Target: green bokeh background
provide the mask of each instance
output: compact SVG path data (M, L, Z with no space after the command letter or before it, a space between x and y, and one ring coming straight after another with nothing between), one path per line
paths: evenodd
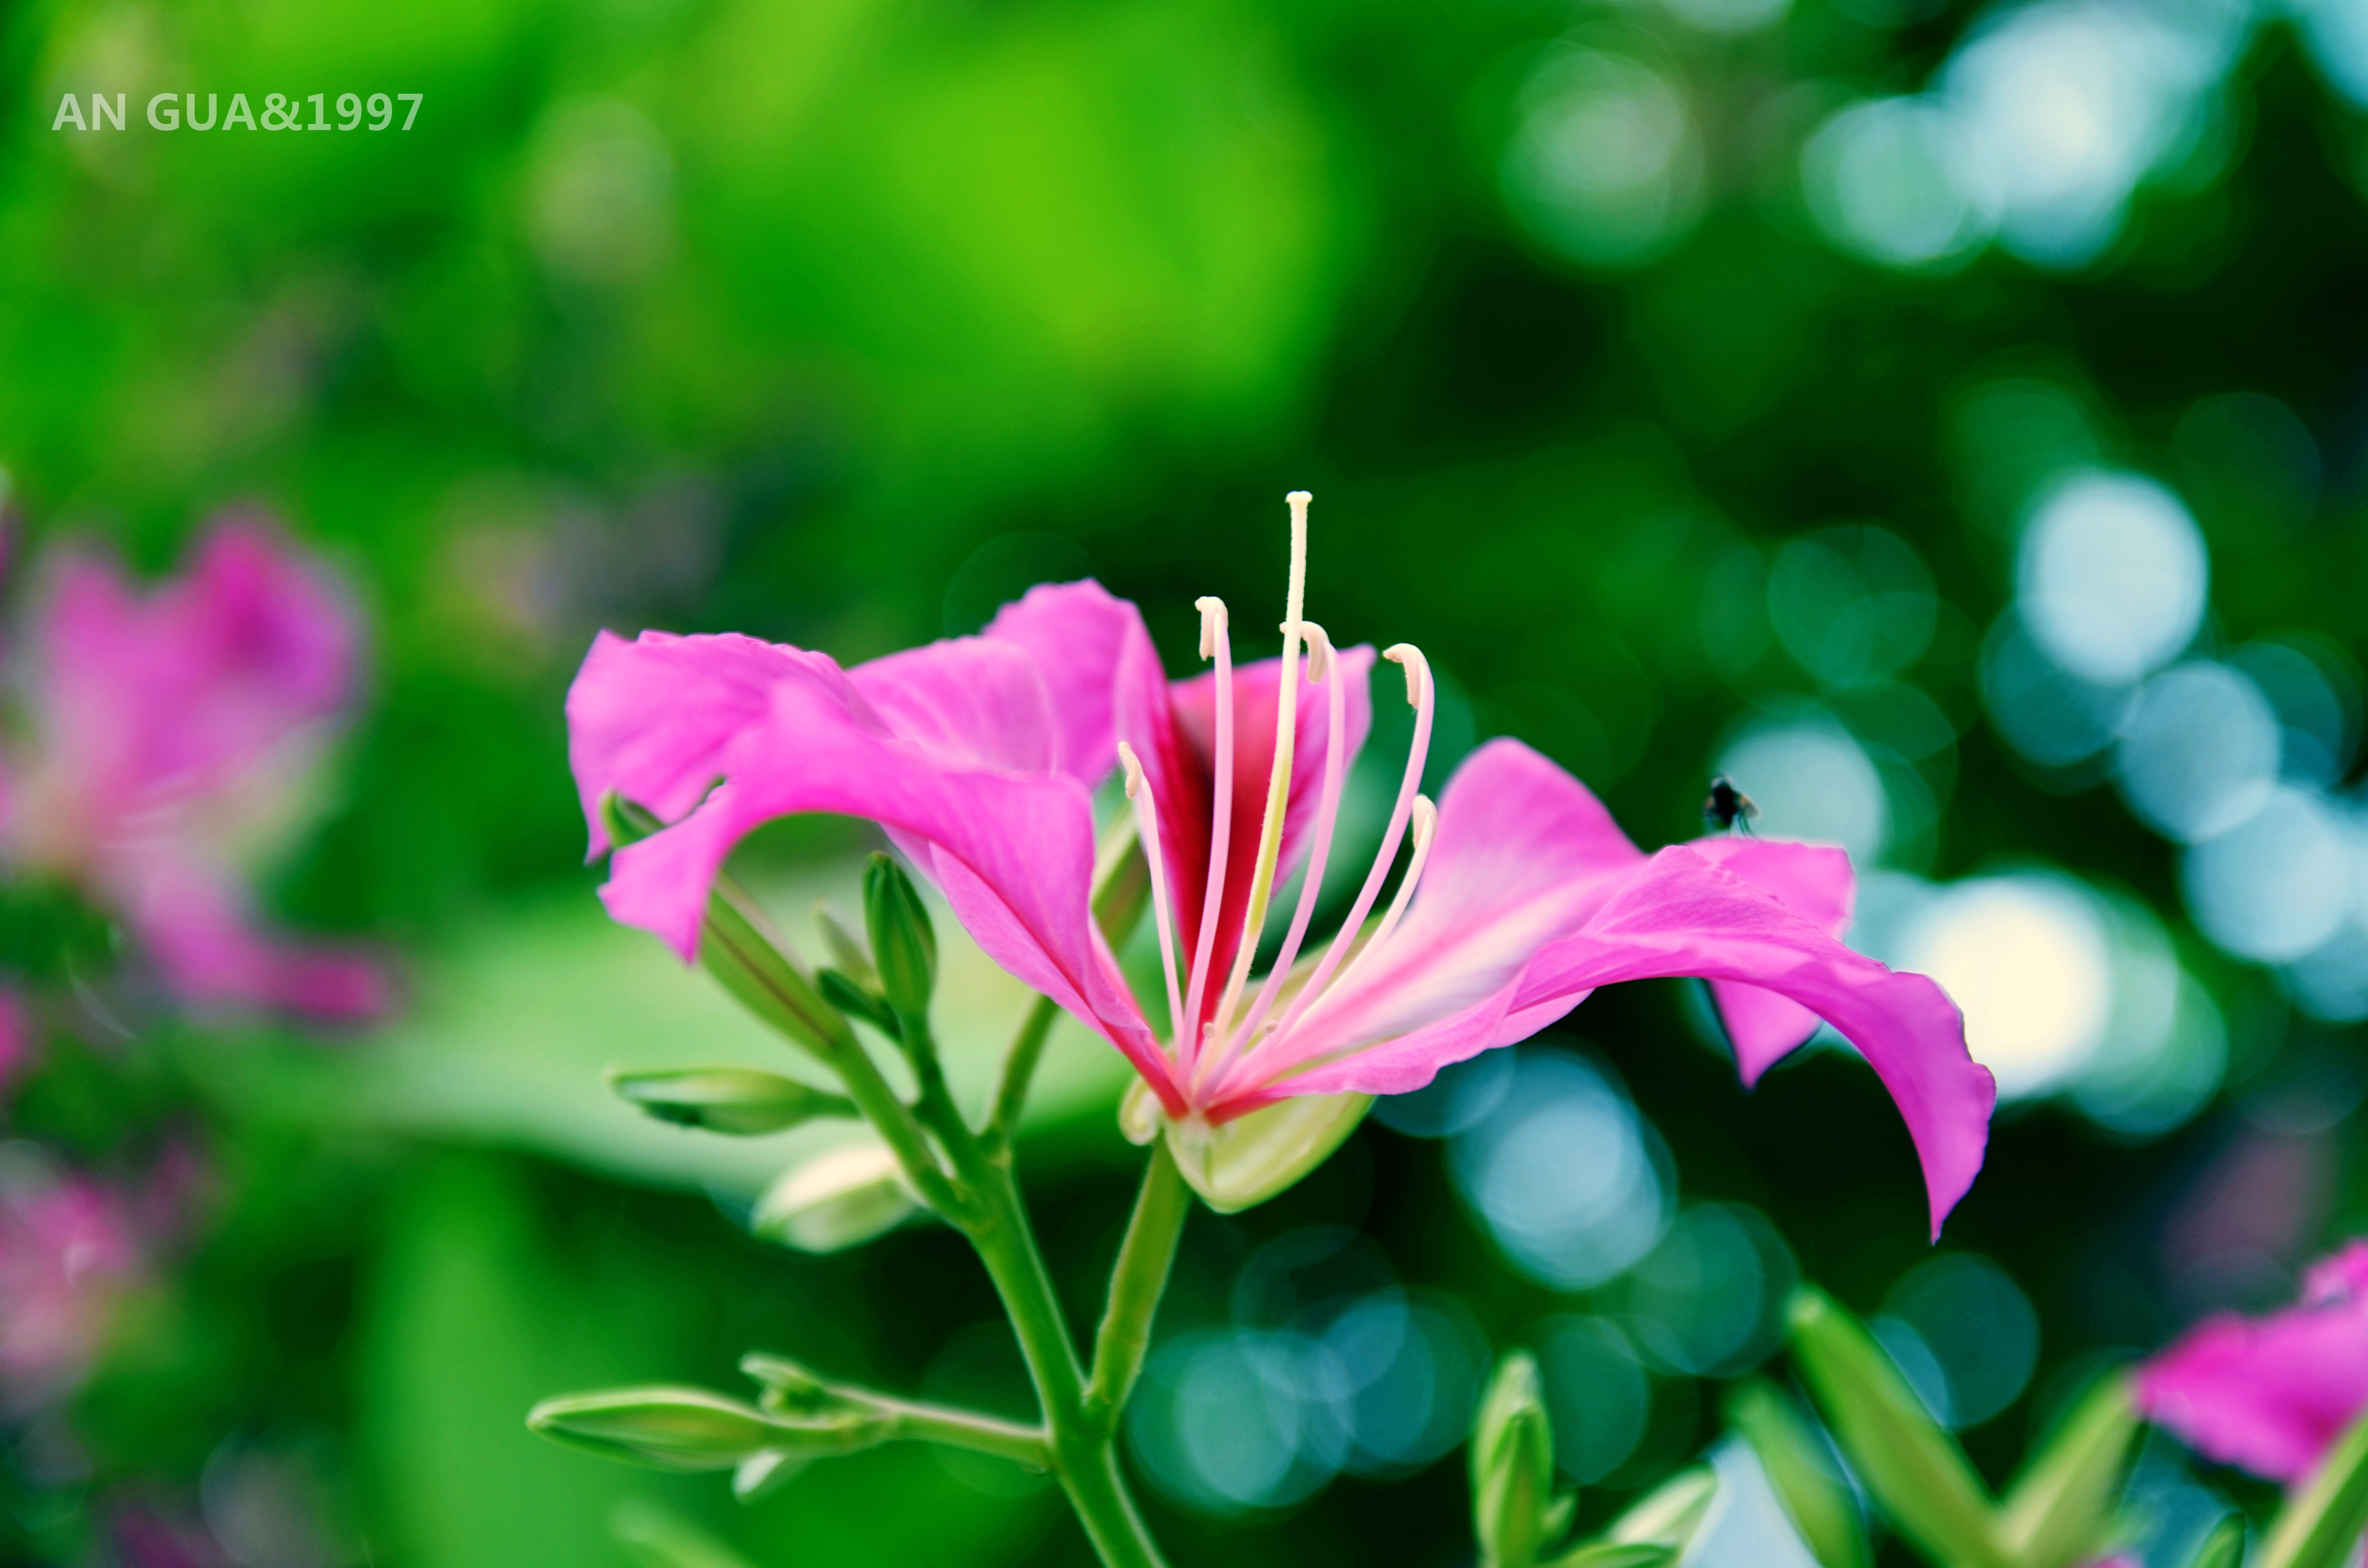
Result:
M538 1444L519 1418L545 1392L640 1379L728 1382L751 1345L906 1387L993 1302L952 1237L915 1229L849 1257L798 1259L746 1239L724 1211L780 1152L712 1156L606 1104L600 1065L773 1051L650 943L602 923L565 762L561 696L595 627L741 630L860 659L977 624L1030 580L1090 573L1141 604L1174 670L1188 667L1195 597L1218 593L1253 627L1281 588L1283 490L1317 493L1310 607L1340 641L1419 642L1450 685L1442 746L1515 733L1583 774L1643 843L1690 836L1719 739L1739 717L1816 684L1716 598L1715 572L1742 545L1871 519L1910 540L1936 578L1940 631L1911 676L1963 729L1944 812L1912 868L1944 878L2021 856L2134 890L2170 923L2235 1029L2232 1096L2168 1139L2130 1148L2048 1107L2007 1114L1949 1242L2005 1262L2042 1310L2043 1372L2158 1338L2160 1216L2240 1131L2233 1098L2291 1051L2356 1051L2183 931L2173 854L2100 787L2066 791L2016 762L1980 719L1975 650L2010 590L2017 477L2058 457L2045 429L1985 447L1965 434L1972 389L2014 376L2059 387L2094 454L2179 485L2210 540L2220 636L2312 629L2356 651L2368 626L2362 127L2273 22L2238 67L2234 152L2214 178L2141 192L2122 241L2089 267L2054 273L1992 254L1933 274L1886 272L1839 254L1805 218L1766 110L1787 94L1913 89L1974 19L1965 4L1887 29L1805 0L1773 28L1717 39L1645 7L1201 0L21 0L0 20L0 451L23 561L56 536L99 535L154 574L217 506L260 502L346 571L370 617L373 677L313 834L269 890L290 924L365 937L403 956L412 1002L386 1035L324 1044L257 1032L162 1028L128 1053L66 1048L17 1107L17 1131L97 1159L194 1104L216 1166L211 1218L173 1276L134 1304L74 1414L90 1465L74 1497L186 1496L225 1438L305 1445L369 1562L430 1568L616 1563L615 1505L653 1499L767 1563L1082 1563L1086 1550L1051 1492L990 1495L913 1448L843 1461L744 1510L713 1480L660 1481ZM1909 1147L1872 1076L1828 1053L1741 1093L1669 984L1596 999L1561 1033L1600 1050L1668 1141L1688 1197L1748 1201L1777 1221L1810 1274L1863 1308L1925 1247ZM1508 211L1497 167L1528 63L1569 28L1614 29L1687 85L1708 135L1702 216L1649 261L1615 270L1561 260ZM1312 1221L1366 1227L1408 1280L1458 1291L1500 1346L1563 1303L1509 1272L1450 1195L1438 1147L1369 1127L1317 1178L1267 1210L1193 1225L1174 1314L1213 1316L1228 1268L1261 1239ZM1345 1481L1287 1517L1214 1524L1153 1508L1178 1562L1451 1564L1470 1550L1454 1461L1388 1488ZM1088 1311L1129 1199L1110 1062L1070 1038L1028 1160L1064 1286ZM409 131L163 133L141 122L153 92L422 91ZM2197 400L2237 391L2280 398L2318 440L2328 483L2300 517L2257 472L2179 437ZM826 824L777 834L752 857L791 909L848 881L860 834ZM130 130L52 131L61 93L126 93ZM1708 1391L1676 1390L1651 1441L1673 1457L1709 1435ZM1019 1005L984 972L965 993L977 1066ZM2036 1394L1970 1437L1995 1469L2039 1418ZM2366 1220L2343 1128L2324 1234Z

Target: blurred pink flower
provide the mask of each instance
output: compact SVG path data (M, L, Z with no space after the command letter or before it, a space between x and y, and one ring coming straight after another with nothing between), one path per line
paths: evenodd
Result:
M2212 1459L2290 1484L2305 1479L2340 1433L2368 1407L2368 1241L2356 1241L2306 1270L2298 1304L2254 1320L2226 1312L2208 1319L2140 1369L2136 1397L2140 1412Z
M76 1381L105 1337L116 1295L140 1272L141 1255L131 1216L121 1194L90 1178L56 1172L19 1144L0 1165L0 1405L19 1409L39 1403Z
M388 983L379 966L357 954L277 939L260 926L241 863L291 816L304 764L356 696L359 618L324 572L254 520L229 520L209 530L188 574L143 595L108 561L78 553L58 566L33 629L29 679L37 731L35 754L8 805L6 840L24 859L77 881L121 918L178 995L196 1005L244 1004L336 1018L368 1017L387 1005Z
M1525 745L1500 739L1465 759L1436 806L1419 794L1436 701L1428 664L1409 644L1390 648L1415 710L1414 740L1382 843L1338 937L1299 962L1335 837L1348 767L1366 735L1372 649L1335 650L1322 628L1301 619L1304 502L1294 496L1293 568L1281 659L1235 667L1224 606L1201 600L1207 676L1167 681L1136 609L1090 582L1036 587L976 637L939 642L844 671L826 655L735 635L598 637L568 696L572 762L598 853L600 797L613 790L672 825L614 854L603 897L611 914L693 958L712 882L735 843L761 823L799 812L871 818L939 887L972 936L1002 966L1095 1028L1124 1052L1172 1117L1220 1123L1290 1096L1418 1089L1444 1065L1534 1035L1606 983L1693 975L1713 982L1747 1082L1805 1040L1824 1017L1857 1046L1899 1104L1923 1165L1934 1233L1980 1168L1995 1085L1966 1052L1959 1011L1928 977L1893 972L1838 941L1851 904L1851 869L1839 849L1721 837L1645 855L1582 784ZM1171 1028L1159 1039L1088 914L1097 844L1090 791L1121 763L1148 857ZM1272 895L1304 862L1304 886L1263 982L1250 974ZM1401 848L1411 845L1406 871L1385 910L1368 924Z

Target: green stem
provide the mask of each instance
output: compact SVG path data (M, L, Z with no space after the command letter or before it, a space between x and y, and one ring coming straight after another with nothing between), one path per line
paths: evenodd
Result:
M1090 1381L1085 1395L1082 1415L1088 1430L1107 1432L1114 1426L1141 1372L1155 1315L1164 1292L1190 1206L1190 1190L1164 1138L1156 1142L1113 1273L1107 1309L1098 1333Z
M1027 1014L1008 1051L984 1136L991 1151L1007 1147L1019 1122L1035 1073L1060 1010L1050 997L1040 996Z
M984 1163L976 1138L953 1100L941 1064L927 1015L902 1015L898 1019L902 1045L914 1072L918 1092L918 1113L952 1157L956 1172L965 1172Z
M875 1396L872 1402L894 1418L895 1437L929 1441L1008 1459L1039 1471L1053 1469L1053 1453L1046 1434L1040 1428L1026 1426L964 1411Z

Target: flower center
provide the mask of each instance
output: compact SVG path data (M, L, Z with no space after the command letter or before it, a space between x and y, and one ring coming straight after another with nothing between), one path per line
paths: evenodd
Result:
M1326 632L1303 615L1309 492L1289 494L1292 537L1273 756L1244 922L1225 985L1205 1028L1193 1028L1206 1004L1231 836L1235 750L1233 674L1226 609L1215 597L1201 598L1201 657L1215 660L1213 788L1207 881L1191 960L1179 971L1180 944L1162 854L1158 804L1135 751L1122 742L1118 750L1149 868L1154 915L1169 1009L1178 1088L1196 1108L1220 1104L1308 1063L1312 1057L1282 1039L1392 937L1420 876L1436 827L1436 809L1417 792L1434 722L1435 689L1424 655L1409 643L1393 646L1383 656L1403 667L1415 720L1413 739L1389 826L1350 912L1278 1020L1269 1025L1314 917L1338 824L1347 767L1345 671ZM1323 769L1303 885L1277 958L1244 1013L1243 1001L1277 882L1293 769L1303 652L1309 683L1325 687L1326 717ZM1365 940L1363 926L1410 830L1414 846L1406 870L1384 915Z

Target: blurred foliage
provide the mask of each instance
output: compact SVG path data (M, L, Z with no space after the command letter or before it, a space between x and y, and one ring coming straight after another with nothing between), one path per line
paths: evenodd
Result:
M1919 84L1978 14L1963 3L1893 28L1806 0L1773 28L1717 38L1644 6L1246 4L1239 0L427 0L393 8L290 0L19 0L0 20L0 453L27 536L97 533L154 572L213 506L260 498L348 569L373 617L377 684L318 835L276 891L291 918L394 938L415 954L418 1008L388 1040L315 1044L173 1030L137 1048L60 1042L17 1107L16 1131L99 1153L197 1118L213 1154L209 1224L127 1318L77 1410L86 1487L196 1488L227 1437L304 1446L376 1563L622 1563L611 1509L644 1495L764 1562L1080 1562L1085 1550L1048 1494L991 1495L916 1449L872 1453L742 1512L712 1486L654 1483L536 1444L519 1416L553 1388L673 1377L721 1383L746 1343L905 1388L992 1303L952 1237L911 1230L849 1258L796 1260L746 1239L717 1208L747 1184L621 1153L550 1097L655 1031L635 1061L705 1059L736 1022L598 918L564 758L561 693L595 626L741 630L859 658L975 625L1029 581L1090 571L1136 600L1180 670L1200 593L1265 607L1281 578L1282 490L1317 492L1312 608L1343 641L1419 641L1443 673L1445 760L1486 733L1516 733L1582 773L1645 843L1689 835L1723 731L1817 682L1769 635L1749 547L1839 522L1880 520L1920 551L1940 601L1930 645L1909 673L1963 736L1926 779L1942 810L1916 869L1953 876L2002 857L2040 857L2134 889L2176 924L2175 857L2101 790L2070 792L2016 760L1977 722L1975 650L2009 586L2013 508L2065 444L2179 483L2210 540L2223 636L2311 628L2357 650L2367 632L2361 125L2271 24L2233 78L2235 140L2217 176L2141 193L2122 242L2070 273L1988 255L1951 272L1891 273L1841 256L1815 233L1788 172L1816 104ZM1925 1248L1907 1141L1870 1076L1822 1054L1742 1096L1670 985L1599 998L1578 1018L1664 1131L1688 1193L1758 1205L1839 1298L1869 1305ZM2244 1130L2226 1105L2161 1143L2127 1149L2049 1108L2008 1114L1949 1241L2004 1261L2041 1307L2046 1390L2090 1347L2147 1346L2164 1331L2164 1217ZM1699 224L1624 269L1561 260L1508 213L1497 174L1523 74L1571 28L1649 55L1687 84L1702 142ZM1452 1199L1439 1146L1367 1129L1301 1190L1188 1236L1171 1321L1220 1316L1228 1271L1258 1242L1310 1221L1366 1227L1407 1279L1459 1290L1500 1346L1564 1302L1508 1271ZM1458 1562L1466 1512L1453 1463L1387 1488L1344 1481L1288 1519L1159 1521L1179 1562ZM1113 1253L1124 1199L1087 1065L1069 1139L1042 1145L1046 1235L1079 1308ZM148 130L153 93L424 92L412 130L308 134ZM2298 1051L2354 1050L2179 930L2182 957L2222 990L2243 1087ZM2324 454L2324 491L2297 499L2199 403L2237 391L2282 399ZM2072 415L1998 437L1968 393L2007 376L2055 385ZM1708 1429L1707 1400L1664 1382L1645 1453L1673 1462ZM2313 1222L2334 1232L2368 1221L2344 1132ZM124 132L51 130L60 94L104 92L132 106ZM2035 1395L1966 1442L1993 1471L2049 1412ZM785 835L766 851L780 867L840 866L848 835ZM20 933L12 897L0 938L35 968L93 938ZM7 1475L49 1474L29 1437Z

